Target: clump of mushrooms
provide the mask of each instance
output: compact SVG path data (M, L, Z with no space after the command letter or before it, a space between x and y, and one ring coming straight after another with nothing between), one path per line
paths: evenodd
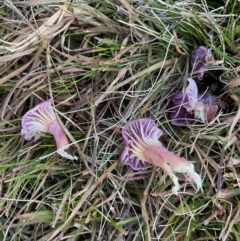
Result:
M22 118L21 125L22 123L22 128L21 132L26 140L31 140L33 137L34 141L38 140L41 134L46 133L52 134L56 142L57 148L57 153L63 157L73 160L78 158L69 154L65 151L68 147L69 143L63 128L59 122L51 104L53 103L53 99L49 99L42 102L31 109L27 112L25 114Z
M131 122L125 125L122 129L122 135L124 142L124 148L121 154L120 159L122 164L130 166L132 169L137 171L145 169L151 165L154 165L163 169L167 173L174 183L174 187L172 189L173 193L177 195L180 188L178 180L174 172L186 174L188 176L196 183L197 189L201 188L202 182L200 175L195 172L193 164L189 162L185 159L178 156L168 150L162 146L161 142L158 140L163 133L157 126L155 122L152 119L146 118L144 119L139 119Z
M169 105L170 117L171 121L173 125L185 125L194 120L200 120L204 123L209 122L214 118L218 110L219 98L214 95L205 94L201 96L198 93L198 89L196 83L192 78L188 78L189 83L185 91L179 91L174 94L173 95Z

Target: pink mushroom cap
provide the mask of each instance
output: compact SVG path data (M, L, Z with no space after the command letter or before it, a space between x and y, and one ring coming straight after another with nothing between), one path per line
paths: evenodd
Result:
M151 164L143 160L138 156L134 155L133 151L134 145L140 145L141 142L145 139L149 139L157 141L163 133L157 126L153 120L147 118L139 120L133 121L127 125L125 125L122 129L122 135L124 142L124 148L121 155L120 159L123 164L126 165L130 166L133 170L143 170L150 166Z
M36 142L40 137L41 134L48 133L52 134L50 130L50 126L56 121L57 121L57 118L55 114L51 105L53 103L52 99L47 99L49 100L44 101L37 105L33 108L26 112L22 119L21 123L22 125L22 130L21 132L24 137L27 140L31 140L33 137Z

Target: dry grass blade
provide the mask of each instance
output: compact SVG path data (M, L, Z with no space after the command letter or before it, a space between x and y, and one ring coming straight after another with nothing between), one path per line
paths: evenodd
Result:
M230 94L230 97L234 100L236 105L237 105L238 109L238 110L232 122L231 126L229 130L228 137L228 142L225 148L225 149L229 147L231 145L236 141L237 141L236 135L233 132L235 127L236 127L238 132L240 130L237 124L239 122L240 118L240 97L234 94ZM230 91L235 88L238 87L240 87L240 83L239 79L235 79L230 83L228 87Z
M5 54L8 51L12 53L17 52L23 51L34 44L36 48L28 49L25 54L30 54L33 50L37 48L38 43L40 43L40 41L45 40L52 38L58 34L59 34L59 31L64 31L64 27L67 27L67 25L64 26L64 19L63 19L67 14L67 7L62 7L54 14L49 18L45 20L43 24L33 32L32 32L30 28L29 30L25 29L24 31L27 37L20 41L20 35L17 39L10 42L4 40L0 40L0 42L3 42L4 44L9 46L10 47L4 46L0 48L6 50Z

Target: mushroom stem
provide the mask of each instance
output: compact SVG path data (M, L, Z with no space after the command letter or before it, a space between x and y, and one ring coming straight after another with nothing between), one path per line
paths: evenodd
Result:
M174 184L174 186L172 189L173 193L176 194L180 187L179 182L178 184L178 179L174 174L173 172L181 173L185 173L187 175L196 183L197 189L201 188L202 184L201 178L200 175L195 172L193 164L171 152L162 146L160 142L154 142L156 143L147 145L142 152L145 161L146 161L165 170L166 172L172 180Z
M73 156L64 151L65 150L68 148L69 143L67 139L66 135L63 128L57 120L56 120L51 124L49 125L48 129L50 134L52 134L56 142L57 149L57 153L63 157L64 157L71 160L77 160L77 157L75 156Z
M158 141L154 143L156 144L150 144L145 147L143 153L145 160L152 164L156 165L161 167L162 163L165 162L170 165L172 170L176 172L181 172L181 174L185 170L187 171L190 166L190 163L186 160L185 159L180 157L163 147L159 141Z
M66 135L63 129L63 128L57 120L55 121L49 126L49 130L50 134L52 134L56 142L57 149L59 150L59 149L63 150L67 149L67 147L69 143L67 139Z

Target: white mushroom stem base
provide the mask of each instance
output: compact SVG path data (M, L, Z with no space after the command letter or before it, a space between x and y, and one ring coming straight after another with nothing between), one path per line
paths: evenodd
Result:
M79 159L75 156L73 156L63 150L58 150L57 153L61 156L67 159L73 160L77 160Z
M162 169L166 172L173 182L174 186L173 185L172 190L173 194L179 195L178 194L178 190L179 192L180 186L178 180L178 178L177 178L168 164L164 162L161 166Z

